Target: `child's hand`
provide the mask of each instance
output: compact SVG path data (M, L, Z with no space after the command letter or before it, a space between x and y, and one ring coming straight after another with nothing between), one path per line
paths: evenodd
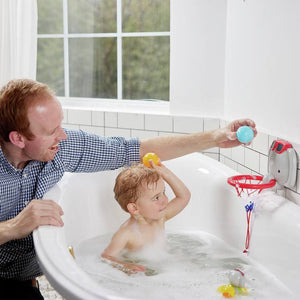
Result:
M124 263L126 262L122 263L122 267L119 269L121 270L125 273L129 275L134 274L138 272L145 272L146 270L146 268L141 265L129 263Z
M142 160L144 165L147 167L151 168L152 166L150 161L151 161L155 164L158 165L160 162L160 160L158 156L156 155L158 154L152 153L148 153L144 155Z
M172 176L170 177L174 176L172 172L163 164L162 164L160 160L156 164L151 160L149 160L149 162L152 168L156 170L165 181L168 177Z

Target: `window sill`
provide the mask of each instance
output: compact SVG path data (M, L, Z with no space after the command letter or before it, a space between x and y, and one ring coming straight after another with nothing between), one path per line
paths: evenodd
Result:
M144 101L140 100L125 100L103 99L81 98L72 98L58 97L58 98L62 105L63 109L80 109L84 110L105 111L119 112L134 113L148 113L168 115L170 111L169 106L169 102L165 101L153 100Z

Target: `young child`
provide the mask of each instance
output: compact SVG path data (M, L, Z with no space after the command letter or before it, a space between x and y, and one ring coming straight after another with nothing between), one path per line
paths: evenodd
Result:
M122 261L121 255L124 250L130 252L140 250L145 246L154 242L155 238L164 232L164 223L182 211L188 203L190 199L190 192L183 182L165 166L159 161L156 166L150 159L151 169L141 164L135 165L125 169L117 176L114 189L115 197L118 202L123 209L130 214L130 218L120 226L119 230L114 234L110 243L102 254L102 257L109 260L116 267L128 274L139 272L145 272L146 270L143 266ZM169 184L175 195L174 199L169 202L165 192L165 181Z

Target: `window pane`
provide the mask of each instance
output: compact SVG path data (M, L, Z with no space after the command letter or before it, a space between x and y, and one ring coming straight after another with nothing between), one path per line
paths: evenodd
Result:
M116 0L68 0L68 17L69 33L109 33L116 32Z
M169 37L128 37L123 39L123 99L152 99L169 100L169 54L170 50L169 41Z
M166 31L170 31L170 0L123 0L122 11L122 20L123 22L122 27L124 32L147 32Z
M117 55L116 38L74 38L69 39L70 63L70 96L79 97L117 98Z
M53 38L45 39L47 38L39 38L38 41L37 64L37 80L41 82L46 83L55 91L58 96L64 96L65 93L64 88L64 62L63 43L63 39Z
M38 33L41 34L56 34L63 33L63 4L62 0L38 0Z

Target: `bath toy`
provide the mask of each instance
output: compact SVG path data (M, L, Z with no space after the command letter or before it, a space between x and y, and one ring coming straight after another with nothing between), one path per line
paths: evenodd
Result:
M155 165L158 165L160 160L159 161L159 157L154 153L148 153L144 155L143 160L143 164L147 167L151 168L151 165L149 161L151 159Z
M258 195L262 190L274 187L277 181L273 179L269 179L265 182L263 181L264 177L257 175L235 175L227 179L228 184L234 186L237 192L238 196L246 199L251 196L253 197L249 199L248 204L245 205L247 228L246 234L245 247L243 253L248 254L249 249L252 230L253 221L251 221L252 214L255 212L255 202L250 200L250 199L254 200L253 196Z
M235 290L233 286L231 285L223 285L218 288L218 292L222 293L225 298L231 298L235 296Z
M231 298L235 296L236 295L241 295L243 296L248 294L248 293L247 289L243 286L245 286L245 279L244 274L241 270L237 269L234 269L228 273L230 284L221 286L216 290L221 293L222 293L223 297L227 298Z
M231 298L235 296L235 295L239 295L244 296L248 295L248 290L244 287L236 287L230 284L228 285L223 285L221 286L216 290L220 293L222 293L223 297L227 298Z
M254 136L254 132L252 128L248 126L241 126L237 131L236 135L238 140L242 143L246 144L247 143L251 142Z
M239 269L233 269L235 270L231 270L228 275L229 279L231 285L241 288L245 286L245 280L244 273Z

